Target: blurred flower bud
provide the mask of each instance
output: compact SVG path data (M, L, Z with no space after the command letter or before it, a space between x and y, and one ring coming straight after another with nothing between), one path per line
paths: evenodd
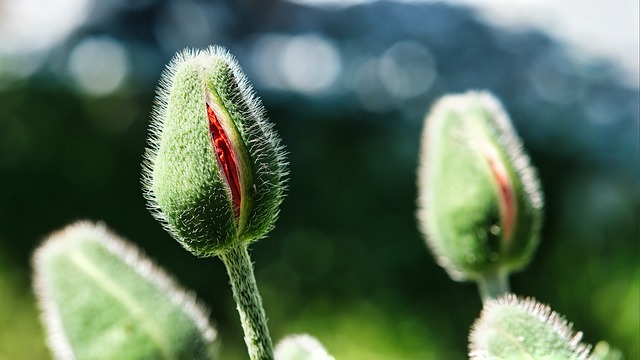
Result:
M523 152L521 143L500 103L488 92L469 92L464 94L446 96L439 100L427 117L422 139L418 177L418 218L420 227L439 264L445 268L454 280L478 280L498 274L498 277L523 267L528 263L538 243L541 224L543 202L535 170L530 166L529 159Z
M592 352L591 360L624 360L624 356L620 350L611 346L608 342L604 341L599 341L595 346Z
M334 360L334 357L330 355L319 341L315 338L306 334L299 334L297 335L290 335L281 340L275 348L275 360Z
M211 47L205 50L186 50L176 55L162 75L150 126L149 147L146 154L143 179L146 197L154 214L177 241L198 257L219 255L235 243L247 244L264 236L273 226L278 214L285 187L286 163L283 149L271 123L266 119L263 107L235 59L222 47Z
M472 360L497 359L559 359L576 360L589 359L590 346L581 343L582 333L574 333L571 324L567 323L563 318L548 307L530 298L522 300L511 293L501 298L492 300L486 303L480 317L473 325L470 336L470 350L469 355Z
M213 359L216 354L216 330L209 324L208 313L196 300L193 294L181 289L177 283L132 244L109 232L104 225L80 222L52 234L35 252L32 259L34 268L34 285L47 335L47 341L56 359Z

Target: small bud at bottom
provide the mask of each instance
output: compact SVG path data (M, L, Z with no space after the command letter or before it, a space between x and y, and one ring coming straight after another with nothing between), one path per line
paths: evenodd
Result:
M48 337L48 344L58 359L212 359L215 350L216 331L209 325L207 312L198 305L194 297L178 287L176 283L132 245L108 232L104 226L81 222L55 233L38 248L33 256L34 272L34 285Z
M307 334L301 334L299 335L290 335L281 340L275 348L275 360L334 360L334 357L330 355L317 339Z
M495 359L558 359L585 360L589 358L590 347L581 343L582 333L574 333L570 325L563 318L548 307L530 298L520 299L511 293L498 299L485 302L481 317L474 323L470 336L470 350L469 355L472 360Z

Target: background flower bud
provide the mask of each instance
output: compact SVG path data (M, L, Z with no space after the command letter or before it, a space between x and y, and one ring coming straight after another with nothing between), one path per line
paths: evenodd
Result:
M275 360L335 360L317 339L307 334L298 334L294 335L289 335L279 342L275 349Z
M476 280L492 273L505 273L522 268L528 263L537 245L541 223L543 202L535 170L531 167L506 113L498 101L490 93L473 91L460 95L448 95L438 101L427 117L422 139L420 163L418 175L418 218L420 227L439 262L455 280L472 279Z
M470 351L469 355L472 360L493 359L559 359L581 360L589 358L590 346L581 343L582 333L574 333L571 324L567 323L563 318L548 307L531 298L520 299L511 293L498 299L492 300L486 303L480 316L473 325L470 337Z
M104 225L80 222L52 234L33 254L34 278L34 287L42 313L42 319L47 331L47 341L56 359L213 359L216 353L216 331L209 323L208 312L197 302L193 294L181 289L176 282L132 244L109 232Z
M150 126L149 147L146 154L143 179L145 193L154 214L186 249L199 256L218 255L237 242L246 243L263 237L274 225L285 188L286 163L283 149L271 123L267 121L263 107L236 61L227 51L220 47L211 47L205 50L186 50L176 55L162 75Z

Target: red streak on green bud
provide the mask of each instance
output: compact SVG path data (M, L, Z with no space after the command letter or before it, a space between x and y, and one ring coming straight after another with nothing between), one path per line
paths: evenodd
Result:
M215 113L211 107L207 102L206 106L209 123L209 127L214 149L219 166L223 172L223 176L230 189L234 211L236 219L239 215L241 200L241 189L237 161L230 142Z
M488 162L493 175L498 185L499 193L499 204L502 217L503 237L504 240L510 240L514 230L517 207L514 190L510 181L508 173L502 162L495 156L489 153L484 153Z

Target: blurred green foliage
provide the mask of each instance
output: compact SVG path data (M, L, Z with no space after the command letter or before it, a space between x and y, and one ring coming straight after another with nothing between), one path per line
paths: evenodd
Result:
M8 262L4 255L0 252L0 359L46 359L50 357L44 342L44 338L41 324L37 318L34 298L29 289L29 280L24 273L16 273L16 265Z

